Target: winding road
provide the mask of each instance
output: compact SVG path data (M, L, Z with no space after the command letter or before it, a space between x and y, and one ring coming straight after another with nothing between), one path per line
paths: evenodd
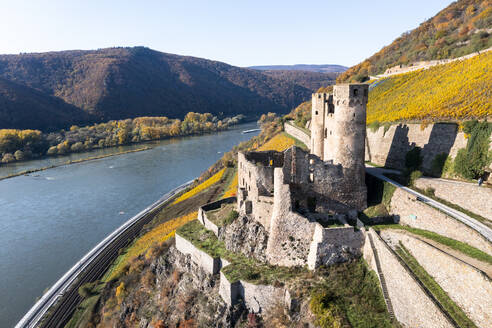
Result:
M192 180L178 187L167 193L157 201L130 219L103 240L90 251L54 284L34 305L17 324L14 328L27 328L40 326L45 327L62 327L70 317L81 299L78 293L78 288L85 283L94 281L100 278L112 262L119 255L119 250L129 244L134 237L139 233L143 226L152 220L157 210L163 206L169 199L189 186L194 181Z
M374 167L366 164L366 172L397 187L402 189L411 194L417 197L417 200L436 208L443 212L467 225L482 235L490 242L492 242L492 229L483 224L477 220L461 212L447 206L423 194L404 186L393 180L385 176L384 173L399 173L398 171L387 169Z

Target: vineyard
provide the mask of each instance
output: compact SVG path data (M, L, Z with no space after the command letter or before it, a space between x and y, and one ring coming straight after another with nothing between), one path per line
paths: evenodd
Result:
M390 77L385 79L374 81L371 86L367 108L367 124L375 122L414 121L465 120L492 117L492 74L491 70L492 64L492 52L488 52L463 61L459 61L444 65L436 66L429 69Z

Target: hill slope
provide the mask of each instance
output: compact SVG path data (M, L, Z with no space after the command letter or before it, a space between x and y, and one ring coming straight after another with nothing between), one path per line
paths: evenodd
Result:
M293 79L287 80L270 76L259 71L231 66L224 63L197 58L163 53L142 47L133 48L114 48L91 51L70 51L0 56L0 77L31 88L50 96L61 98L65 102L81 109L100 120L120 119L141 116L151 116L162 115L170 117L182 118L187 112L208 112L219 115L249 114L253 116L270 111L279 112L287 112L297 104L310 96L312 90L297 84ZM21 110L13 102L9 107L7 121L4 125L14 128L22 127L15 123L23 120L17 117ZM59 123L53 116L54 125L63 124L63 119ZM31 109L33 113L40 110L35 106ZM5 89L2 93L10 93L9 89Z
M269 71L278 70L303 71L315 72L324 73L340 73L346 71L347 67L340 65L327 64L325 65L301 64L297 64L295 65L274 65L252 66L248 68L259 70L265 70Z
M433 67L427 70L418 71L405 74L397 75L373 82L370 87L369 98L367 109L367 120L369 124L376 121L387 122L402 120L460 120L478 118L492 117L492 50L469 59Z
M492 26L492 0L459 0L450 5L412 31L405 33L375 54L357 65L350 68L338 77L337 81L341 82L356 81L362 81L369 75L381 74L388 68L398 65L405 65L419 61L460 57L492 46L492 39L490 35Z
M337 76L340 74L338 73L321 73L312 71L292 70L266 70L262 72L269 76L290 82L295 83L313 91L315 91L323 86L334 84Z
M72 105L68 104L61 99L49 95L31 88L0 78L0 129L5 128L16 127L22 129L34 129L57 130L75 124L83 124L94 120L94 117L80 109Z

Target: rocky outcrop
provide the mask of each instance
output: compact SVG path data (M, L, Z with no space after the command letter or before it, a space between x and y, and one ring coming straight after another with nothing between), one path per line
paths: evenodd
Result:
M268 233L262 225L248 216L239 216L232 224L222 227L221 231L219 235L219 240L223 241L227 249L233 252L240 253L253 258L262 262L266 262L266 250L268 239Z
M129 273L121 279L125 286L118 296L118 291L115 297L113 289L108 289L101 302L105 306L99 311L100 327L136 327L143 328L184 326L189 327L234 327L241 322L245 324L247 320L247 311L242 302L230 306L224 302L219 294L219 275L213 275L209 273L193 261L191 255L184 255L171 245L161 256L157 256L153 260L140 263L138 267L141 272L133 272L131 268Z

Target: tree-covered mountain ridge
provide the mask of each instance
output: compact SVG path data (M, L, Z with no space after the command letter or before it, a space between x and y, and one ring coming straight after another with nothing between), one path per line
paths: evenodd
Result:
M174 55L142 47L126 48L121 47L93 50L77 50L0 56L0 128L10 128L51 130L69 127L73 124L80 124L147 116L166 116L172 118L182 118L189 112L211 113L220 117L244 114L254 117L267 112L286 113L302 101L308 98L313 90L304 86L306 81L312 84L314 79L322 79L325 84L328 77L312 72L312 76L301 75L285 77L281 75L273 76L253 69L236 67L220 62L194 57ZM42 98L41 105L30 101L32 93Z
M492 47L492 39L490 35L492 31L492 0L460 0L454 2L415 29L404 33L390 44L359 64L350 68L345 72L338 76L337 81L341 82L362 81L367 80L370 75L376 75L384 73L387 69L398 65L407 66L417 62L460 57Z

